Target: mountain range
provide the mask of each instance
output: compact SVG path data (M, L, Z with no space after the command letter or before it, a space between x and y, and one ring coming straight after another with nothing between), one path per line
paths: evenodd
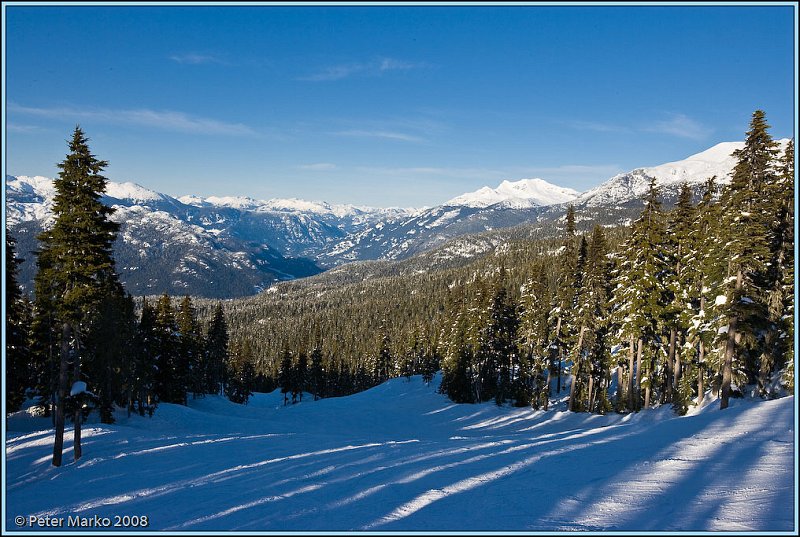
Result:
M190 195L175 198L132 183L109 182L103 202L115 208L112 219L122 225L114 247L117 269L129 292L135 295L184 294L214 298L228 298L255 294L277 281L310 276L347 262L371 260L400 260L437 248L459 238L459 249L464 250L464 236L518 225L543 226L562 219L568 204L574 205L581 221L611 225L624 223L637 215L650 177L656 178L666 205L674 201L680 184L685 181L697 189L712 175L721 183L726 183L737 160L731 155L743 142L725 142L685 159L652 167L643 167L615 176L583 194L536 178L502 182L497 188L486 187L456 197L440 205L423 209L376 208L292 199L257 200L247 197L201 197ZM19 281L29 291L35 269L36 235L49 224L55 191L52 179L42 177L6 176L6 226L17 242L17 256L23 258Z

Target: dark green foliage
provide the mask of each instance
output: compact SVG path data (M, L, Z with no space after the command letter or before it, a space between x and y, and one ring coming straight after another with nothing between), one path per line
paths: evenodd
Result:
M226 365L227 371L227 382L225 386L225 394L231 402L239 404L247 404L249 398L252 394L252 389L255 383L256 374L253 364L253 357L248 343L245 342L240 345L236 345L232 351Z
M29 335L31 328L31 305L23 296L17 281L18 264L22 261L16 258L15 249L15 241L10 235L6 234L5 255L5 304L6 312L5 323L6 345L6 372L5 376L6 386L6 413L17 411L25 399L26 388L30 387L33 379L30 363L31 355L29 344Z

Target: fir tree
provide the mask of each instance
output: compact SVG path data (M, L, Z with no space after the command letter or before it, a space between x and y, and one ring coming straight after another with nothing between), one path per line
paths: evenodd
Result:
M105 295L122 292L115 271L112 248L119 226L109 219L113 210L101 202L100 198L105 191L107 180L101 174L107 163L96 158L90 151L87 138L77 126L69 145L70 152L59 165L60 173L54 184L56 192L53 203L54 225L38 236L40 248L37 254L37 272L34 282L37 310L43 317L44 331L51 334L60 333L58 340L59 371L55 401L56 413L56 432L53 461L54 466L60 466L63 446L64 412L70 377L68 369L71 361L73 382L82 381L81 364L87 327ZM81 412L75 412L74 453L76 461L81 455Z
M748 356L755 346L755 342L741 337L754 334L766 324L766 313L761 288L761 280L770 257L769 238L769 219L766 207L766 186L775 180L773 162L776 152L775 143L769 134L764 112L757 110L753 115L743 149L733 152L738 161L734 169L730 186L723 193L723 229L725 233L725 253L728 263L728 274L726 280L725 311L726 323L720 343L724 349L723 356L720 407L727 408L736 371L744 369ZM746 377L741 376L737 379L739 384L747 381Z
M204 369L206 378L206 393L219 394L223 393L224 386L226 379L226 364L228 360L228 343L229 337L227 324L221 304L217 303L208 329L205 347L205 365Z
M207 379L206 364L203 354L203 339L195 308L188 294L180 302L176 318L177 328L179 335L178 354L180 358L181 368L187 374L183 382L187 389L195 394L205 393L205 380Z
M7 413L18 411L25 399L25 391L30 385L32 378L29 365L31 356L28 341L30 329L30 312L28 303L24 300L17 280L18 264L23 261L15 257L15 241L7 232L5 248L5 297L6 315L5 319L6 349L6 408Z

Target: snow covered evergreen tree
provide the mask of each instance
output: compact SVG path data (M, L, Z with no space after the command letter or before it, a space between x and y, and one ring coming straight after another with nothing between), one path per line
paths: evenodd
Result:
M758 109L753 115L743 149L733 152L738 161L734 169L730 186L723 191L723 208L724 253L729 265L725 282L724 309L726 321L721 332L720 345L724 347L721 388L721 409L727 408L734 383L740 386L748 382L747 374L748 362L753 363L758 352L757 334L765 328L768 322L763 285L768 264L770 260L770 213L768 209L768 185L776 180L774 161L776 154L776 145L769 133L764 112Z

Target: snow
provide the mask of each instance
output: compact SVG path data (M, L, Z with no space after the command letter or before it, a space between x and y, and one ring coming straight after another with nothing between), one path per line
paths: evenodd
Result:
M118 183L109 181L106 186L106 190L105 194L109 197L121 200L129 200L137 204L147 204L147 202L160 201L164 199L164 195L158 193L141 186L135 183L129 182Z
M691 185L699 185L715 175L717 184L724 184L730 182L730 175L737 162L736 158L732 156L733 152L744 147L744 142L722 142L710 148L681 160L650 167L642 167L613 177L602 184L580 195L576 203L586 202L590 206L618 204L631 199L644 197L651 177L656 179L656 184L661 188L675 189L681 183L685 182ZM788 143L788 139L776 140L781 155Z
M794 397L773 400L733 399L725 412L712 403L678 418L666 407L630 415L590 415L563 411L564 402L548 411L455 404L436 392L439 376L427 387L418 376L393 380L353 396L314 401L308 394L300 404L283 406L281 393L256 394L245 407L215 396L189 400L189 407L161 404L152 419L118 413L116 425L103 425L91 420L83 428L83 459L72 462L72 430L65 432L65 465L58 469L49 465L53 438L49 420L22 410L8 418L6 528L15 529L13 516L51 517L135 515L148 517L148 531L461 531L791 531L794 527Z
M526 208L551 205L568 202L576 198L579 193L573 189L557 186L537 178L532 179L524 179L514 182L505 180L495 189L486 186L474 192L462 194L444 203L443 206L463 206L475 208L484 208L501 203L505 206L511 208Z
M87 386L85 382L81 381L77 381L73 383L70 392L70 396L75 396L87 392Z

